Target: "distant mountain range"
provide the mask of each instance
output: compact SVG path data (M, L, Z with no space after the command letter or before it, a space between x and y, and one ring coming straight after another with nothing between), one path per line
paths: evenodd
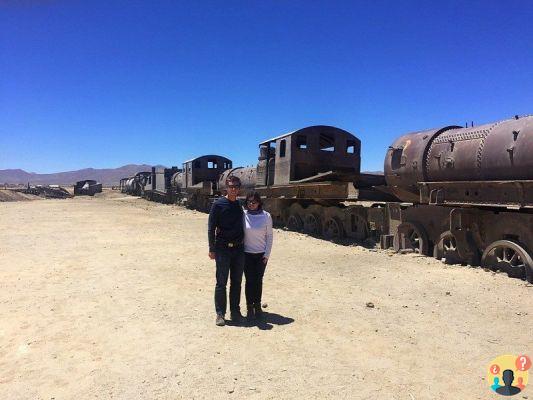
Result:
M151 170L151 166L143 164L143 165L130 164L118 168L110 169L96 169L90 168L73 171L45 174L30 173L20 169L12 169L0 170L0 184L28 184L35 185L39 184L43 185L47 184L72 185L78 181L89 179L94 180L106 186L118 185L121 178L132 176L138 172Z

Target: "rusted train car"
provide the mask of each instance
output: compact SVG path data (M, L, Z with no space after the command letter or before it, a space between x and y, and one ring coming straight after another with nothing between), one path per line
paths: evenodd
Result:
M412 249L417 252L453 262L466 263L504 270L511 276L526 276L529 281L533 281L533 117L516 117L512 119L470 128L451 126L427 131L411 133L398 138L388 150L385 161L385 176L388 187L400 200L413 203L409 206L394 204L389 206L390 227L388 234L392 236L395 250Z
M142 172L139 172L132 177L120 179L119 188L121 192L137 196L144 196L144 188L152 172L146 171Z
M74 186L74 195L84 195L93 196L97 193L102 193L102 184L94 180L83 180L77 182Z
M171 176L167 190L171 196L172 202L184 205L190 208L196 209L204 211L209 209L210 203L212 199L220 194L216 184L219 176L228 170L232 170L232 161L225 157L218 155L205 155L184 162L182 169Z
M170 190L172 176L180 171L179 167L174 166L170 168L158 167L152 167L150 175L147 178L143 190L143 197L149 200L168 204L173 202L172 192Z

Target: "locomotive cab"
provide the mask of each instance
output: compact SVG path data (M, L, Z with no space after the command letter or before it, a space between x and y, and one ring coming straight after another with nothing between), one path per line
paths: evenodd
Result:
M260 143L260 155L257 170L257 186L277 186L314 180L322 180L351 181L360 171L360 140L353 135L341 129L329 126L311 126L276 137Z

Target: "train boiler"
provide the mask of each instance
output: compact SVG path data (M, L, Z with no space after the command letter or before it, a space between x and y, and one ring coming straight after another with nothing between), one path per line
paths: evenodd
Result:
M389 205L390 231L396 250L407 249L455 262L484 266L502 270L513 276L526 276L529 281L533 281L533 116L519 117L475 127L466 128L454 126L407 134L397 139L388 150L385 159L385 178L390 191L403 201L413 203L413 206Z

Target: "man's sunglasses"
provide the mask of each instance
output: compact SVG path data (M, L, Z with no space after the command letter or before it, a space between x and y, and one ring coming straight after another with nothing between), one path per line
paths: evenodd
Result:
M248 199L247 204L259 204L259 202L254 200L249 200Z

